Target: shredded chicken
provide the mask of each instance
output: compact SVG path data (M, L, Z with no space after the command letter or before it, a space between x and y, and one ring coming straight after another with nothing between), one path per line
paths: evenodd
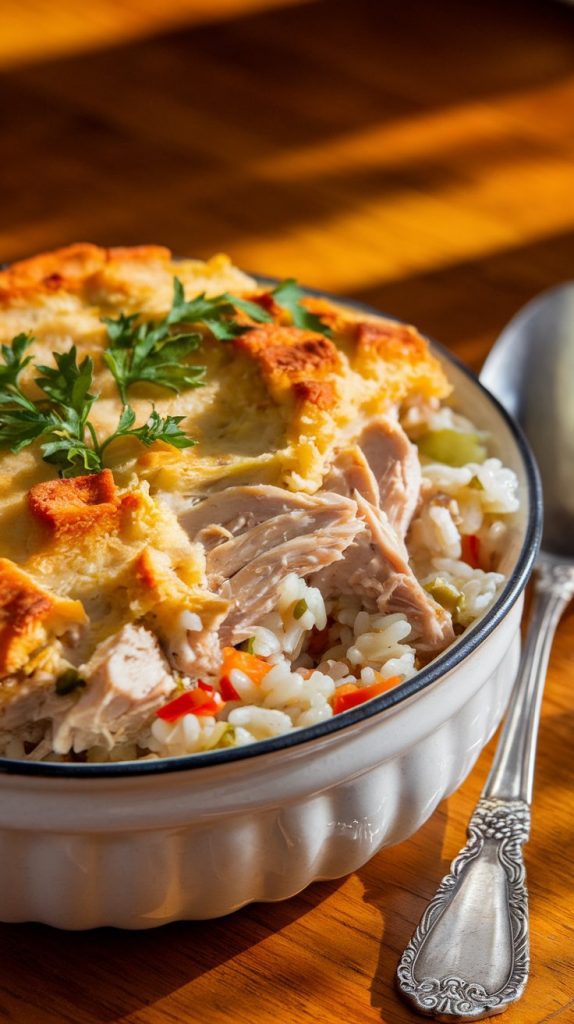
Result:
M351 498L357 492L374 505L378 505L380 496L377 481L364 453L358 445L353 445L337 452L329 471L323 483L323 490L333 492Z
M53 718L53 748L56 753L80 752L96 745L111 747L136 735L156 707L163 703L177 684L153 634L141 626L128 624L116 634L101 644L81 673L86 681L86 688L70 698L53 698L51 708L44 708L44 713L50 711ZM67 707L58 714L55 704L57 700L66 701Z
M361 446L348 449L338 455L328 478L328 485L346 494L353 494L365 527L345 551L342 561L318 572L310 582L319 588L326 598L346 594L356 594L384 613L403 612L413 627L411 640L420 655L426 658L436 655L454 639L451 617L421 586L411 569L402 531L412 515L418 498L420 474L417 457L417 470L411 473L412 447L405 436L406 444L402 444L402 429L389 421L381 420L366 429L361 438ZM381 457L375 442L382 435L397 445L393 456L389 445ZM399 445L402 451L401 469L396 469L393 461ZM380 503L384 494L387 498L390 514Z
M200 541L207 550L232 536L239 535L265 521L293 512L313 512L320 505L325 503L323 493L320 497L299 493L294 493L275 486L261 484L234 486L216 492L191 506L180 518L180 523L193 541Z
M220 629L220 641L222 645L237 643L247 635L255 620L273 608L282 582L288 573L294 572L303 578L338 560L363 526L357 516L356 502L344 496L326 492L314 496L292 492L270 485L236 486L214 494L184 513L180 521L193 540L203 542L207 550L207 577L212 589L230 602L230 610Z
M387 417L380 417L371 422L363 431L359 438L358 443L377 482L378 490L378 502L374 502L368 495L361 491L372 504L377 504L385 513L390 524L400 537L404 538L418 502L421 483L421 470L417 449L410 441L399 423Z

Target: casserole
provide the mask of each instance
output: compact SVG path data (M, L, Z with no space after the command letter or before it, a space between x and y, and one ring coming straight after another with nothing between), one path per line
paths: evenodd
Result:
M511 545L505 556L506 582L493 606L444 653L410 679L341 717L243 747L177 758L106 764L63 764L2 759L0 814L0 918L5 921L36 920L70 929L110 925L129 928L151 927L182 918L206 918L228 913L249 901L284 899L318 878L335 878L359 867L382 846L404 840L426 820L438 803L461 783L499 721L507 701L518 662L522 593L536 554L541 528L541 496L534 463L523 437L496 402L451 356L436 347L465 415L490 433L497 456L518 475L520 499Z

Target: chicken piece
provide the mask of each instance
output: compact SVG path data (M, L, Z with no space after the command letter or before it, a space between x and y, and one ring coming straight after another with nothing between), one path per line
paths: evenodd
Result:
M278 512L278 505L271 504L268 515L255 522L256 512L252 515L249 527L211 550L207 556L207 575L212 584L222 579L228 579L262 555L279 546L283 547L302 535L318 535L318 545L322 544L331 529L343 528L343 535L347 537L351 528L348 544L359 527L355 523L357 507L355 502L339 495L326 493L313 497L299 495L301 499L298 509L294 504L288 511ZM297 571L290 567L288 571Z
M367 524L376 553L375 557L376 575L372 575L371 567L359 569L355 576L354 585L374 595L379 610L385 613L400 612L405 614L413 629L412 641L419 654L434 656L446 647L454 638L452 619L448 612L425 591L414 574L408 562L408 555L405 545L395 533L384 512L375 508L358 495L357 501L360 512Z
M176 682L154 635L142 626L128 624L98 647L91 659L79 672L87 684L78 699L74 694L69 698L53 697L50 704L43 707L43 714L53 719L53 748L56 753L81 752L96 744L111 747L135 736L153 712L175 688ZM66 708L59 711L57 701L66 703Z
M384 512L355 492L359 513L366 528L358 534L351 546L345 552L342 560L311 577L310 584L319 588L325 598L356 594L372 609L385 613L400 612L405 614L413 629L411 641L422 658L435 656L454 639L451 617L421 586L409 565L407 547L391 526Z
M323 490L352 498L355 491L362 495L368 501L377 507L380 496L377 482L365 455L358 445L353 445L338 451L328 472L323 482Z
M319 572L311 581L327 597L358 593L371 607L383 612L400 612L406 615L413 628L412 642L422 657L434 656L454 639L451 617L421 586L410 567L404 537L418 500L421 476L418 454L399 424L385 417L380 417L364 429L356 445L338 452L324 483L330 490L355 497L359 513L366 527L346 550L341 561Z
M218 543L207 552L207 575L211 588L232 604L220 631L221 644L237 643L245 636L255 620L273 608L281 582L290 571L305 576L339 559L362 527L355 502L345 497L328 493L313 496L293 493L273 486L255 485L231 488L216 494L190 509L181 521L194 539L217 539ZM221 530L214 534L214 525Z
M377 482L379 495L379 499L376 503L360 488L361 492L373 505L377 504L384 511L391 526L401 538L404 538L418 502L421 483L421 470L417 448L410 441L399 423L387 417L379 417L365 428L358 439L358 443Z
M201 617L196 613L184 611L174 612L170 629L164 628L164 641L170 662L180 671L193 677L215 674L221 663L221 649L220 628L230 606L230 602L212 594L213 608L203 607Z
M4 680L0 686L0 731L19 733L24 729L24 739L34 735L35 724L44 717L44 707L46 703L54 694L54 679L44 671L26 676L19 675Z
M313 510L317 507L317 497L301 493L294 493L276 486L260 484L230 487L212 494L205 499L192 505L179 519L181 525L187 532L191 540L201 542L207 550L224 541L256 526L260 523L286 513Z
M292 536L283 543L277 543L250 560L229 579L221 584L221 594L233 603L232 609L221 627L220 636L223 645L235 644L249 636L254 621L272 610L276 603L279 589L286 575L292 571L303 578L317 571L318 567L330 565L343 557L343 553L351 543L363 525L354 515L346 520L342 518L337 522L334 516L320 527L315 523L308 533Z

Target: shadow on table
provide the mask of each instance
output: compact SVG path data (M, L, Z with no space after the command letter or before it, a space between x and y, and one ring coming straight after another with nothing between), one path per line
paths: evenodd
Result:
M371 1004L382 1010L382 1020L391 1024L420 1020L401 999L395 987L395 973L398 960L436 886L448 869L449 862L442 855L444 838L448 817L448 804L443 802L429 820L416 834L416 841L384 849L357 873L365 888L363 899L380 913L383 927L377 964L371 984Z
M279 903L250 905L230 916L211 921L180 922L147 931L131 932L105 928L84 932L67 932L36 924L0 925L0 1018L18 1024L98 1024L123 1019L181 989L201 975L217 968L295 922L332 895L344 880L315 883L297 897Z

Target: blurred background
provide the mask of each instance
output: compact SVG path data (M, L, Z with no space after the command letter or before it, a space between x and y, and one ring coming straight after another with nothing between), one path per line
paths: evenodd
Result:
M0 7L0 260L8 261L79 239L108 244L161 242L180 254L203 256L223 250L246 269L287 276L366 301L415 323L451 346L476 367L499 329L521 303L541 288L573 275L574 259L574 7L540 0L486 0L472 4L455 0L193 0L2 0Z

